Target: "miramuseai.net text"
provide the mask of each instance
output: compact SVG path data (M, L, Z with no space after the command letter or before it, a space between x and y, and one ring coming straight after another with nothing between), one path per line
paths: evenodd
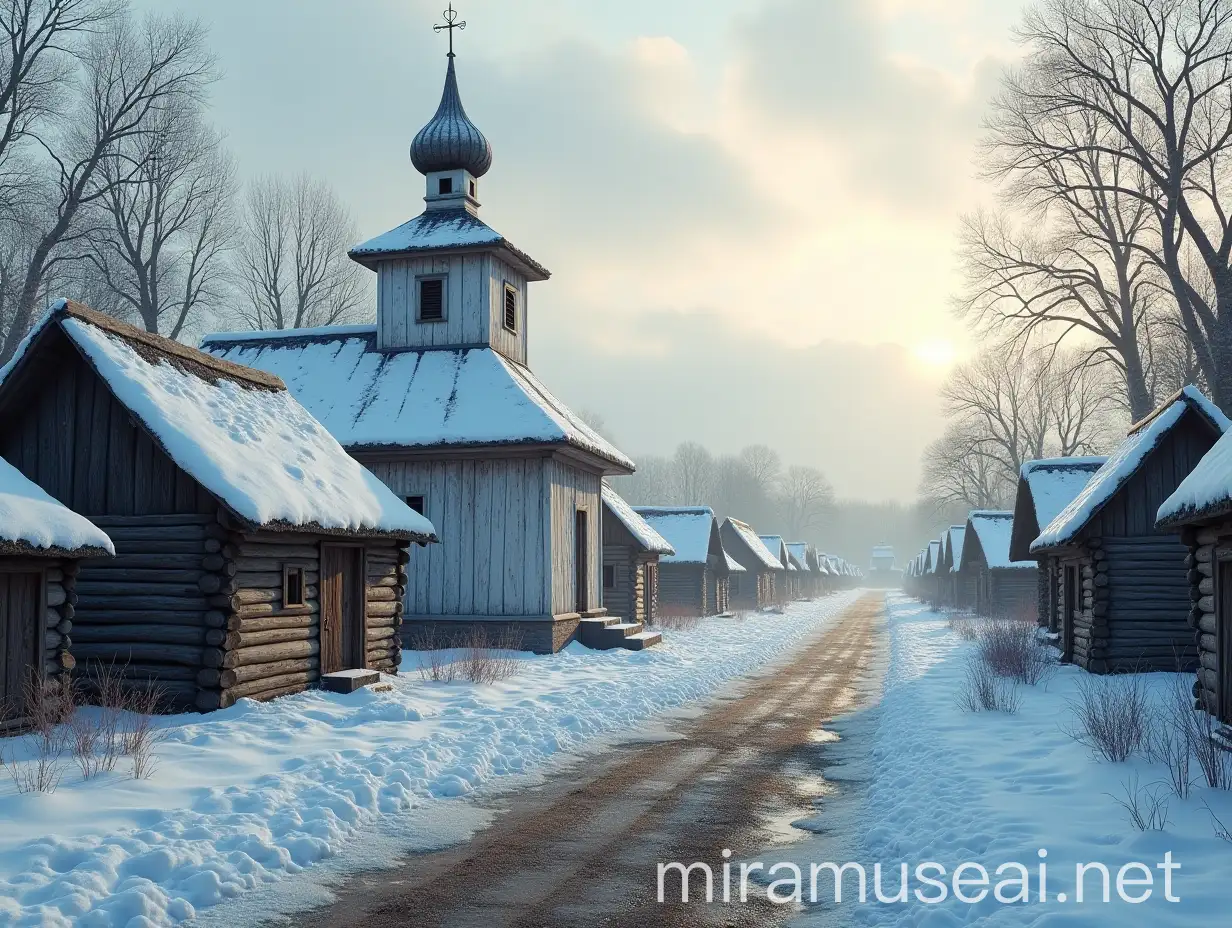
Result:
M1095 861L1050 866L1046 849L1041 849L1030 865L1009 860L992 866L970 861L953 866L933 862L881 864L732 861L730 850L723 850L721 864L661 862L657 866L658 903L743 903L763 899L776 904L862 903L938 905L952 899L975 906L991 898L1004 905L1039 903L1107 904L1116 901L1138 905L1150 901L1180 903L1174 884L1174 874L1182 869L1169 850L1160 861L1150 863L1134 861L1111 864Z

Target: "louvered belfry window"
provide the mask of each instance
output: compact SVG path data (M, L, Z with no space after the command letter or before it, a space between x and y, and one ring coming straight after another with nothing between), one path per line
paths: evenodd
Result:
M424 278L419 281L419 321L424 322L440 321L444 319L443 290L444 278Z
M504 327L512 332L517 332L517 292L515 288L506 284L504 292Z

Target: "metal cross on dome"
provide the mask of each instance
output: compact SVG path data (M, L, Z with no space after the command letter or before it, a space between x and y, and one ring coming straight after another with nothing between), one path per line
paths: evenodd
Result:
M449 46L448 57L454 57L454 53L452 43L452 33L454 29L465 29L466 25L465 21L457 22L457 13L450 4L448 8L442 13L446 23L433 25L434 32L438 33L443 30L448 30Z

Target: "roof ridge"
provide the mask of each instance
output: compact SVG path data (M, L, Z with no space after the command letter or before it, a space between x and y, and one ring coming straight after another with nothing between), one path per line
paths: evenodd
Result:
M124 322L75 301L65 299L52 313L52 318L73 318L117 336L136 342L182 361L198 365L233 380L245 381L255 386L278 391L286 390L285 383L278 377L269 373L234 363Z

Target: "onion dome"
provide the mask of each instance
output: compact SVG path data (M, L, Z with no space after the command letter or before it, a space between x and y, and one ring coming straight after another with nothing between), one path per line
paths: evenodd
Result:
M411 160L415 168L425 175L432 172L466 169L472 176L479 177L488 171L492 162L492 149L484 135L467 117L459 95L455 71L454 58L450 55L442 98L434 116L415 136L410 149Z

